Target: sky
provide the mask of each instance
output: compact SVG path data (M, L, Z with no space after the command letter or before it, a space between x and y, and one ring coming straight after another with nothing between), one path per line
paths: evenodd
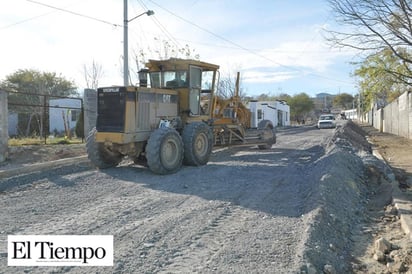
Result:
M128 23L129 64L132 83L137 83L135 53L143 51L148 59L158 59L166 53L171 54L171 49L187 47L192 51L192 56L198 54L201 61L220 65L221 77L234 77L239 70L241 77L241 88L246 95L254 96L262 94L276 95L282 93L293 95L304 92L311 96L324 92L332 94L347 93L353 95L357 94L356 80L350 76L355 67L350 63L356 61L356 53L348 49L333 49L325 40L325 29L337 29L326 0L262 0L256 1L241 0L128 0L128 19L152 9L155 14L151 16L143 15ZM34 69L46 72L55 72L65 78L74 82L79 89L85 88L84 66L90 67L94 61L102 67L103 75L98 82L100 86L123 85L123 23L124 5L122 0L17 0L9 1L1 0L0 5L0 81L20 69ZM169 50L163 50L166 44Z

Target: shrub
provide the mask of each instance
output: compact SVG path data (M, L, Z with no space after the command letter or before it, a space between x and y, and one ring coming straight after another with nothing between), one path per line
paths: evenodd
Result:
M76 136L79 138L83 138L85 137L84 132L84 110L82 109L80 113L79 117L76 123L75 130Z

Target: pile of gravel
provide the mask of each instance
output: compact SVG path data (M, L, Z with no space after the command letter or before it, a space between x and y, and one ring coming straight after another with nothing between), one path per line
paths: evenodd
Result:
M340 147L348 149L355 152L360 151L365 151L370 153L372 152L371 145L366 138L366 133L363 129L353 122L349 120L336 130L333 138L331 143L332 145L336 144Z
M305 264L301 267L302 273L347 273L351 272L350 262L351 258L351 248L353 244L355 231L359 230L359 224L366 219L365 211L368 198L367 170L365 162L368 162L368 167L371 163L380 162L370 153L371 147L365 138L365 134L361 128L352 122L349 121L336 129L332 138L325 140L325 154L309 166L307 177L312 179L308 183L312 184L310 194L307 198L307 205L316 209L312 214L312 223L304 255Z

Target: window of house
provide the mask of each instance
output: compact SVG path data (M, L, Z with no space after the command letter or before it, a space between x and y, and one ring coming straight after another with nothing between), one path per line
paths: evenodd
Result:
M258 120L259 120L263 118L263 114L261 109L258 109L257 112L257 116Z
M73 110L69 111L71 112L71 120L72 122L76 122L78 119L80 114L80 110Z

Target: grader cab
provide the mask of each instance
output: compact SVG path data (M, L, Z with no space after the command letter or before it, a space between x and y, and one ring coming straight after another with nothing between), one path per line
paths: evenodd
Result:
M139 72L140 85L124 87L105 87L97 89L97 118L96 127L90 133L86 141L86 147L89 159L99 168L107 168L115 166L120 163L125 155L137 162L148 166L151 171L158 174L169 174L178 171L182 164L196 166L205 165L209 160L214 145L249 145L258 144L260 148L270 148L276 141L274 126L268 121L262 121L257 129L248 129L247 120L248 111L241 103L237 95L228 100L222 100L215 96L215 92L219 66L195 60L187 60L173 58L166 60L151 60L146 64L147 68Z

